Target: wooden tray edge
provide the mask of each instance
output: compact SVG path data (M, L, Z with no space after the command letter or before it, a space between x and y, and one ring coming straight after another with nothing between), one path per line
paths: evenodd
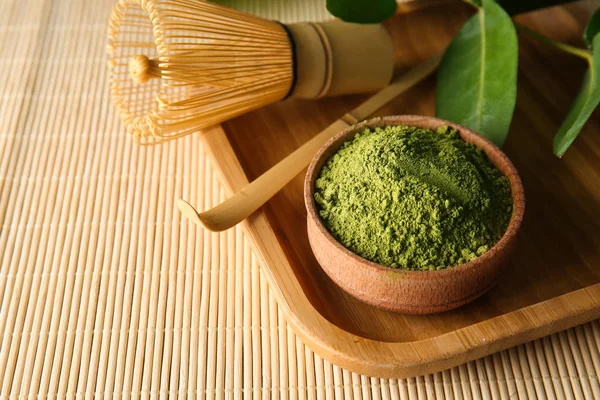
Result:
M413 342L395 343L380 342L360 337L343 330L325 319L310 303L295 277L279 243L263 212L259 210L242 224L263 265L266 278L285 317L295 333L314 351L323 358L341 367L357 373L384 378L404 378L437 372L560 331L600 318L600 283L572 292L472 325L432 338ZM223 185L230 194L247 184L248 180L221 126L216 126L199 134L207 153L216 166Z

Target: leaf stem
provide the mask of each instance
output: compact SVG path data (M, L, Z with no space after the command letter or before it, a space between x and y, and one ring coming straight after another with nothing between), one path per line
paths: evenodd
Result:
M591 63L591 55L589 51L582 49L563 43L555 41L549 38L529 29L521 24L515 23L515 27L520 31L529 35L537 39L558 49L568 53L584 59L589 63Z

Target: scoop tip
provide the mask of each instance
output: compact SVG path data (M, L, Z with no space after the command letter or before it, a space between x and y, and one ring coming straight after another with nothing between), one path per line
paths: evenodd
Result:
M177 206L181 213L189 220L199 225L203 225L199 217L198 213L194 207L186 201L182 199L177 199Z

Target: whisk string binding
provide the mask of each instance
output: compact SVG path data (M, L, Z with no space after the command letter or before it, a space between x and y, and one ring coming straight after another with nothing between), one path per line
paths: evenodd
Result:
M286 25L278 22L285 31L289 41L291 50L292 74L292 79L288 93L285 95L284 99L285 99L291 96L295 88L297 80L297 59L296 44L293 36L290 31Z

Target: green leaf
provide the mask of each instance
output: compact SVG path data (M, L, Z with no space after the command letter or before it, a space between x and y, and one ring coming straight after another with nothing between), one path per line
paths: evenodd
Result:
M368 23L377 23L381 22L395 14L397 7L396 0L326 0L326 6L330 13L344 21L348 22L365 24Z
M584 33L584 39L588 47L591 48L594 37L595 38L596 34L600 32L600 9L597 9L592 15L587 24Z
M592 56L589 60L589 68L586 72L582 86L566 118L559 129L554 139L554 154L561 157L573 142L589 118L600 102L600 35L596 34L592 42Z
M440 118L452 121L468 127L485 136L499 146L503 144L509 129L516 102L518 44L515 28L508 14L493 0L483 0L481 10L466 22L445 53L438 72L436 95L436 114Z

